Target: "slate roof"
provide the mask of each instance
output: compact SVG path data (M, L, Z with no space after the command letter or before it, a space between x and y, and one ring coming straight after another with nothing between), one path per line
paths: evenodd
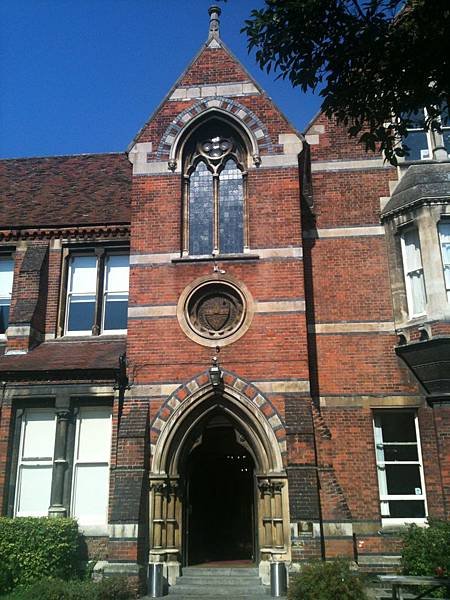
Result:
M98 339L80 340L79 338L70 341L62 340L49 341L43 343L27 353L17 355L13 354L0 356L0 376L9 379L46 379L48 374L48 379L58 378L58 373L65 377L70 376L76 379L88 379L88 372L99 371L103 374L111 376L111 371L119 368L119 356L124 353L126 348L126 340Z
M414 164L409 167L397 186L381 214L382 218L387 216L419 201L429 199L441 199L450 200L450 161L447 162Z
M118 153L0 160L0 229L46 227L57 227L78 225L130 223L130 202L132 167L125 153Z

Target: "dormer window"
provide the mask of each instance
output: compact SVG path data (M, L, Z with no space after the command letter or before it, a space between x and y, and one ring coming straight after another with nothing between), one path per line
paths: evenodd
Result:
M426 298L419 235L417 229L412 228L403 232L401 236L403 261L404 272L409 316L412 317L420 315L425 312L425 308Z
M245 164L246 154L245 147L235 130L220 121L214 121L197 129L191 136L186 144L184 155L184 233L183 254L193 256L207 256L223 254L238 254L243 252L246 245L245 216L245 203L246 175Z

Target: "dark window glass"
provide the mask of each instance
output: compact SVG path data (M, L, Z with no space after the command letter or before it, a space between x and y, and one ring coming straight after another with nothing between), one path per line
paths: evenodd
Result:
M420 479L419 465L403 464L388 464L384 466L386 470L387 489L389 495L420 495L423 493Z
M80 297L71 297L69 304L68 325L67 330L71 332L76 331L90 331L92 328L94 323L95 301L95 296L84 296Z
M390 517L395 518L423 518L426 516L425 511L425 505L423 500L401 500L397 501L389 501L389 509Z
M10 306L8 301L0 301L0 334L4 334L5 333L8 326L9 316L9 310Z
M415 444L413 445L405 445L407 446L399 445L384 445L384 461L418 461L417 445Z
M219 182L219 241L220 253L239 253L243 252L243 179L242 174L233 160L229 159L220 175Z
M115 295L109 295L105 303L104 330L122 330L127 329L128 296L125 294L119 294Z
M404 140L404 144L408 149L409 154L406 156L406 160L422 160L431 158L428 146L428 141L426 132L420 131L410 131L407 136Z
M443 131L444 145L450 159L450 129L444 129Z
M200 162L190 177L189 204L189 253L192 255L204 255L213 253L213 223L214 219L213 200L213 177L206 167L205 163Z
M382 413L380 417L383 435L383 442L416 442L415 420L413 414L409 412L397 412L394 411L390 412Z

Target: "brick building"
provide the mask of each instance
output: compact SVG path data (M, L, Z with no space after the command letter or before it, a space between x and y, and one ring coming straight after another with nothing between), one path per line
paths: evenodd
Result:
M1 372L0 417L0 493L3 515L71 515L77 518L93 556L103 559L105 572L120 572L144 579L148 562L162 562L171 585L184 565L236 561L255 562L265 583L273 560L296 564L317 557L349 556L365 569L386 570L398 564L399 528L406 522L423 523L427 516L447 518L450 506L449 304L450 284L450 169L447 131L428 140L419 129L411 135L423 155L395 170L347 139L346 132L319 114L301 136L230 52L219 36L219 9L211 8L208 40L125 153L1 160L0 257Z

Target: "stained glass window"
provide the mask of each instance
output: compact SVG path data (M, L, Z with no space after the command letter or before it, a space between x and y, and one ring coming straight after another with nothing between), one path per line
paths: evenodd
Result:
M243 235L243 177L234 160L228 159L219 177L219 241L220 253L242 253L244 242Z
M201 255L212 254L214 242L213 227L214 215L213 192L213 177L211 173L204 162L199 162L195 170L190 177L189 204L189 253L192 255Z

